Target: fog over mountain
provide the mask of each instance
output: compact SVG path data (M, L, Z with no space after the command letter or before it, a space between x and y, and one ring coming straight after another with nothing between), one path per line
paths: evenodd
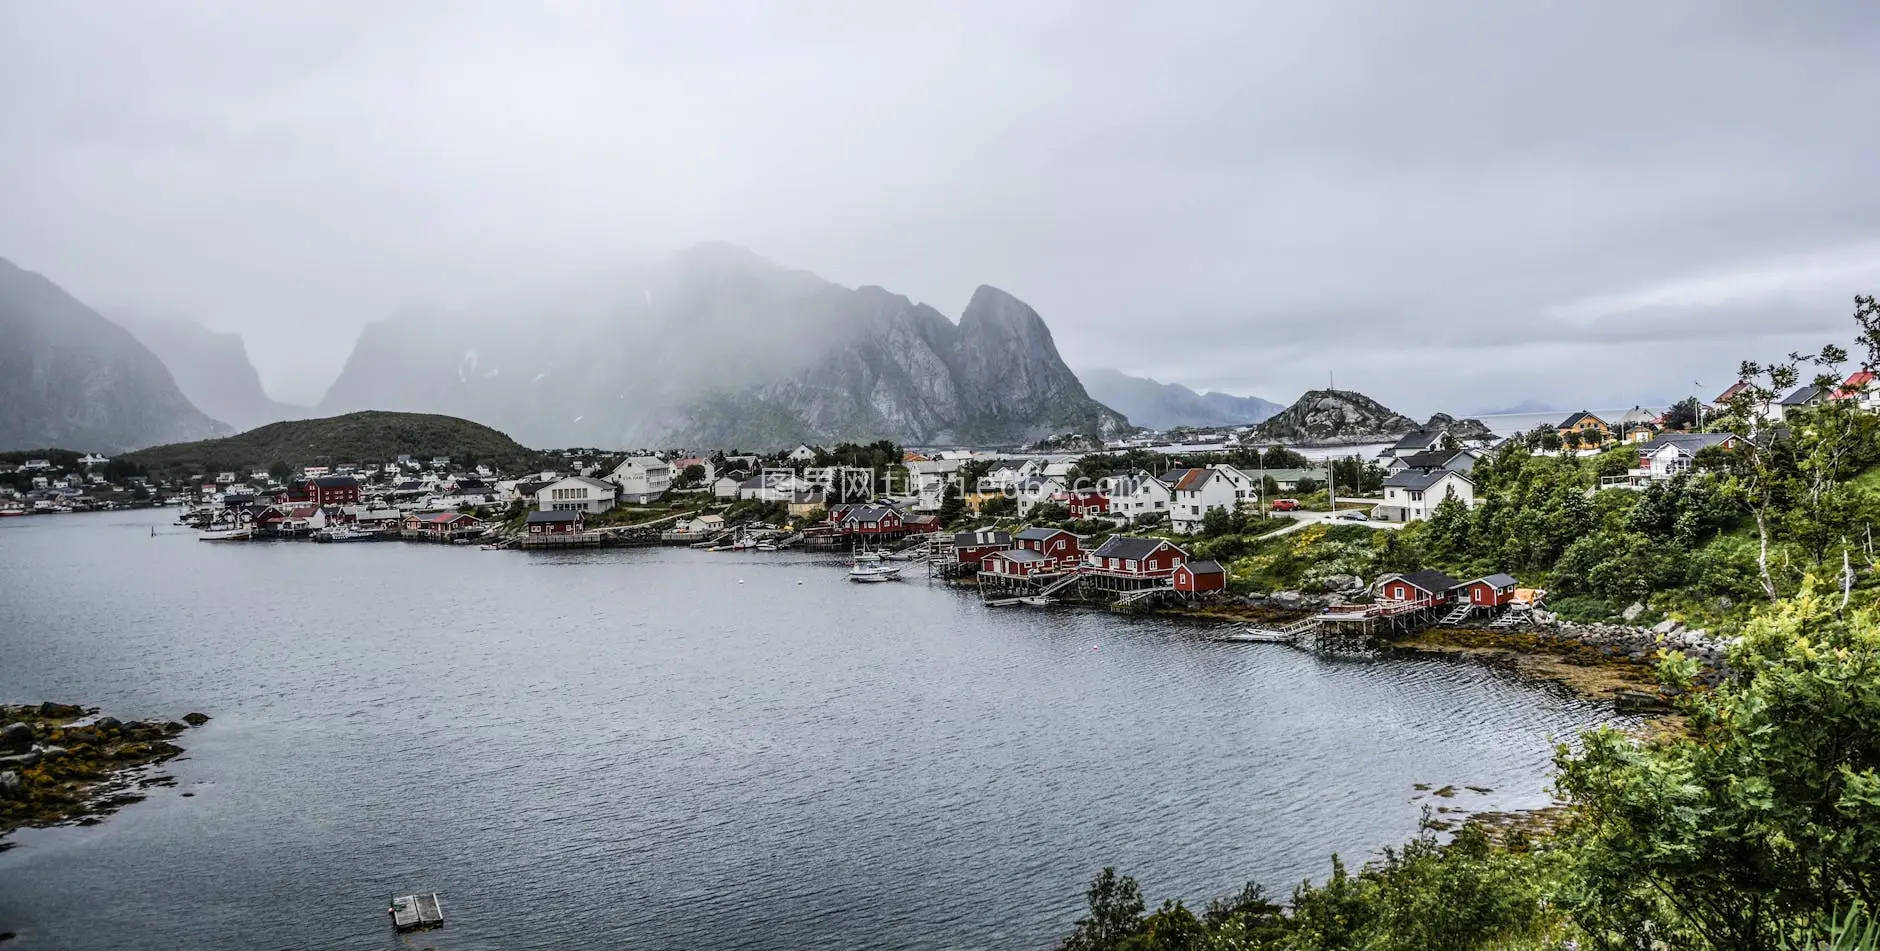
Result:
M522 289L461 310L412 310L369 325L320 407L322 414L374 409L446 413L498 427L530 445L777 447L804 441L895 439L912 443L1019 442L1056 432L1116 433L1126 421L1090 398L1061 359L1042 317L1011 295L981 286L956 324L938 311L878 287L845 288L726 244L704 244L653 262Z
M226 434L230 428L199 411L181 392L162 362L131 334L83 304L47 278L0 258L0 450L51 448L110 452Z
M110 318L128 330L160 358L188 400L211 416L243 431L271 422L302 418L310 414L310 408L277 402L268 396L239 334L213 331L188 318L116 309Z
M1724 386L1739 363L1846 338L1851 295L1880 289L1880 196L1870 168L1880 129L1864 119L1880 96L1880 7L1870 3L1758 4L1704 2L1525 4L1470 0L1393 4L1227 2L1105 6L1061 2L837 5L759 3L482 4L179 0L166 4L0 3L0 154L6 157L0 255L47 274L94 307L178 313L241 335L272 396L313 403L340 372L362 327L414 308L461 314L521 283L554 284L713 239L731 242L853 288L874 283L958 316L981 284L1010 289L1048 317L1057 346L1074 366L1114 366L1197 389L1285 398L1335 378L1418 417L1445 407L1625 405ZM545 317L526 346L567 338Z
M1112 367L1080 370L1079 377L1092 397L1126 415L1133 424L1158 429L1167 429L1179 426L1224 426L1260 423L1286 407L1258 397L1243 397L1217 392L1198 393L1183 385L1127 375Z

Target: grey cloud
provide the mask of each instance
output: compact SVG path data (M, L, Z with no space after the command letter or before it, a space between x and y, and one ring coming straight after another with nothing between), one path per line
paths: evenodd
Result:
M1880 11L1867 4L1654 3L1184 4L505 4L409 3L0 5L0 254L49 275L92 303L178 311L244 334L277 396L317 397L361 324L411 304L452 305L718 238L848 284L877 283L956 314L979 283L1000 285L1037 307L1073 365L1114 365L1189 384L1286 400L1338 368L1340 380L1408 410L1477 409L1530 396L1626 404L1662 390L1654 375L1702 380L1781 343L1840 333L1850 295L1880 286L1880 187L1869 169L1880 139L1867 115L1880 96Z

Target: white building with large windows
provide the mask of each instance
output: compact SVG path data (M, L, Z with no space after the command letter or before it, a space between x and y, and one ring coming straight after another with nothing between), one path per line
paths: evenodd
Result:
M535 496L540 511L580 511L590 513L598 513L610 510L616 503L618 488L614 483L583 476L570 476L550 483L539 489Z
M1374 520L1400 522L1428 520L1438 504L1451 497L1470 507L1475 505L1474 484L1466 474L1445 469L1407 469L1388 476L1383 485L1384 501L1373 508L1370 516Z

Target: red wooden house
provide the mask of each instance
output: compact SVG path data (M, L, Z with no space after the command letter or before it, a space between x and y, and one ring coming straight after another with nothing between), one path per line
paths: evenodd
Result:
M1158 580L1170 578L1176 569L1187 560L1187 553L1172 543L1162 539L1114 536L1084 558L1085 573L1125 579L1149 579Z
M1053 568L1062 567L1075 567L1081 560L1080 542L1077 536L1065 530L1046 527L1031 527L1023 530L1013 536L1014 547L1019 550L1035 552L1047 560Z
M1421 570L1389 579L1383 583L1381 597L1385 601L1412 602L1425 602L1432 606L1445 605L1451 600L1452 593L1461 583L1441 572L1432 570Z
M308 501L317 506L340 505L354 505L359 503L361 495L361 488L358 480L350 476L327 476L311 479L307 485Z
M1010 533L994 530L981 530L956 533L952 539L955 556L955 563L959 565L979 565L988 554L1012 549L1012 539Z
M1065 503L1071 517L1079 519L1089 518L1108 513L1110 509L1110 499L1104 492L1092 491L1075 491L1067 493Z
M1504 573L1496 573L1461 584L1459 594L1473 607L1488 609L1500 608L1510 603L1514 598L1517 582L1516 578Z
M527 532L532 535L561 535L578 534L584 530L584 513L578 510L565 511L531 511L526 518Z
M1177 566L1171 576L1171 580L1176 591L1186 594L1198 594L1226 590L1226 572L1219 563L1211 560L1185 561Z
M452 512L414 513L406 515L404 522L404 530L426 538L449 539L466 536L483 528L483 521L465 513Z
M871 537L898 536L905 533L906 518L899 510L889 506L855 506L845 512L839 524L844 531L852 534Z

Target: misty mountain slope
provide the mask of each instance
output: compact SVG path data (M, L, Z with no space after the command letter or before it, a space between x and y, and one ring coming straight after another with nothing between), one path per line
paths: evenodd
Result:
M125 329L107 320L47 279L0 258L0 364L0 449L61 448L109 452L225 434L229 428L206 415L185 397L160 359Z
M957 325L933 308L877 287L846 288L731 246L708 243L679 253L661 262L522 291L457 312L411 312L369 325L321 408L332 413L365 408L446 413L490 423L536 445L644 446L674 444L760 448L809 441L889 438L912 443L962 441L1018 442L1056 431L1116 432L1127 422L1089 397L1058 354L1048 328L1033 310L1000 290L980 288Z
M201 410L242 432L272 422L305 417L311 409L278 402L268 396L239 334L213 331L192 320L126 311L114 311L112 318L132 333L164 363L184 395Z
M1242 425L1262 422L1282 410L1284 406L1256 397L1242 397L1211 391L1202 395L1183 385L1127 375L1110 367L1080 371L1079 376L1092 397L1124 414L1135 424L1161 430L1182 426L1206 427Z

